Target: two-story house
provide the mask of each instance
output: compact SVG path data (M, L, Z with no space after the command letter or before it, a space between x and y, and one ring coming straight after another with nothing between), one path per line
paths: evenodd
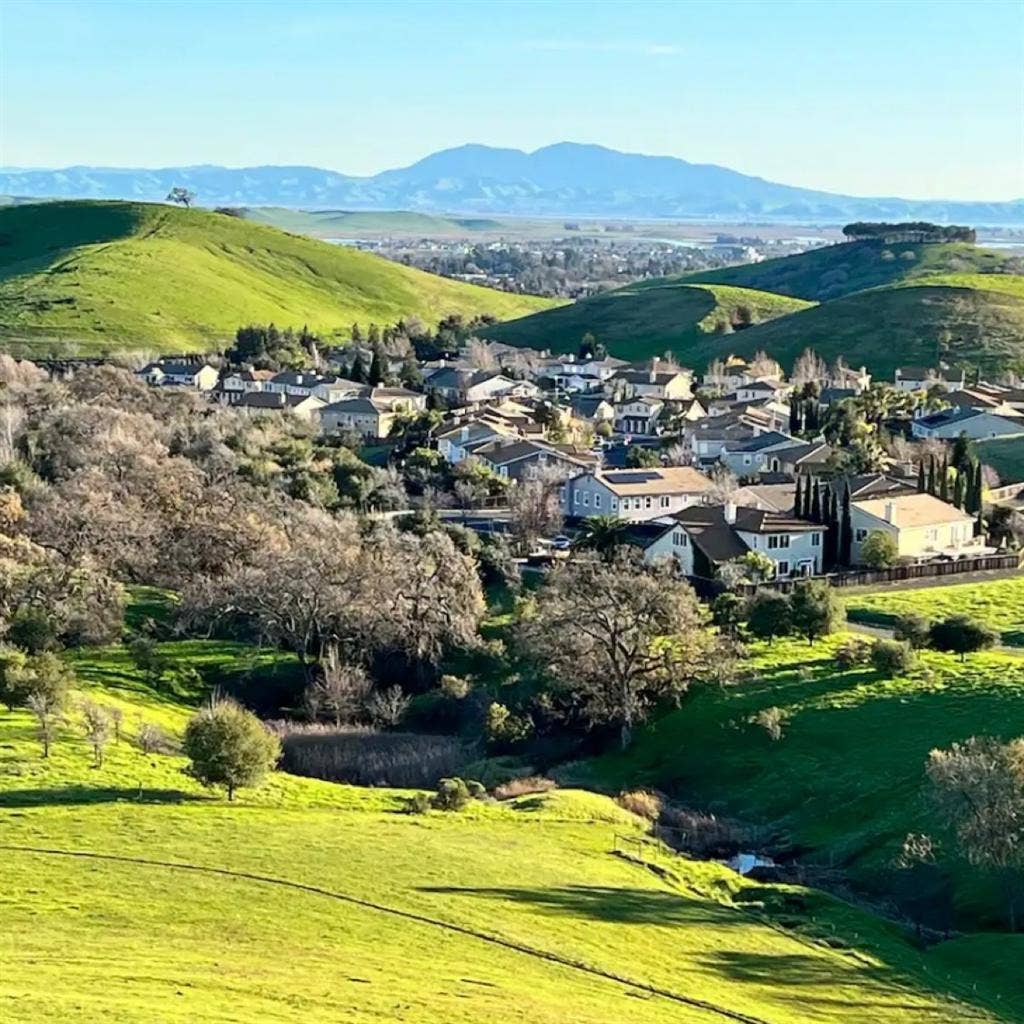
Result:
M853 532L852 557L854 563L861 564L861 548L873 532L881 532L893 537L900 559L926 561L935 558L982 554L989 550L982 538L974 536L974 517L932 495L921 493L909 493L851 501L851 525Z
M665 532L649 540L644 547L644 560L653 562L669 557L676 560L684 575L712 578L721 566L756 551L768 557L774 563L776 577L809 576L821 573L824 527L787 513L727 504L694 506L657 521L665 524Z
M949 391L963 389L967 377L963 370L937 369L920 366L903 366L896 368L894 375L894 387L900 391L930 391L934 386Z
M687 370L659 370L655 364L651 369L641 370L620 370L605 381L605 388L608 395L620 401L635 398L649 398L664 401L683 401L692 398L692 374Z
M178 387L207 392L211 391L217 386L219 375L215 368L204 362L184 362L165 360L159 360L146 366L137 374L150 385L164 387Z
M989 411L970 408L955 407L915 419L911 423L912 435L917 438L955 439L964 433L968 438L976 440L1020 436L1024 436L1024 416L1000 416Z
M599 515L613 515L632 522L648 520L677 511L703 500L713 485L709 478L692 467L666 467L655 469L597 470L574 477L566 482L561 493L562 512L567 516L578 518Z
M618 404L614 408L614 426L619 433L630 435L656 435L660 415L666 403L656 398L636 397Z

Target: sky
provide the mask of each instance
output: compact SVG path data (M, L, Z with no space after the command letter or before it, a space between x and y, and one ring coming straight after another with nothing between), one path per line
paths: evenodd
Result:
M83 0L0 0L0 165L27 167L306 164L358 175L404 166L438 149L473 142L531 150L558 141L574 141L725 166L787 184L858 195L1001 200L1024 196L1024 0L860 0L635 2L386 2L87 2Z

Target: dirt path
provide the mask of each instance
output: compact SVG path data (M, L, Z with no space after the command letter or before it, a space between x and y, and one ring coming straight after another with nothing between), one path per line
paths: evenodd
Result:
M881 625L864 623L847 620L845 626L847 631L864 635L876 639L895 639L895 633L894 628ZM990 649L1000 653L1016 657L1024 657L1024 647L1004 644L996 644Z

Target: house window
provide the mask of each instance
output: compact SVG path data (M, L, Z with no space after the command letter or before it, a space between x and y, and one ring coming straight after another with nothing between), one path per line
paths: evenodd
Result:
M574 491L573 496L573 504L577 505L580 504L581 499L581 495L579 491Z
M811 545L818 548L821 544L821 534L816 532L811 535Z
M932 541L936 541L938 538L938 530L934 528L928 530L926 536L927 540Z
M618 507L618 499L613 496L610 500L610 507L612 511L616 511Z
M751 455L743 455L743 465L747 466L751 465Z
M789 561L783 560L778 562L778 575L783 576L788 576L790 572L790 566Z
M660 499L660 505L662 508L666 508L670 507L670 498L667 496L662 496Z
M858 542L862 542L867 538L868 534L868 530L864 528L858 528L855 532L855 540Z
M602 504L602 496L599 494L595 494L594 499L594 508L601 508Z
M652 497L645 497L645 508L650 509L653 505L653 501Z
M680 531L673 533L673 545L679 547L686 547L688 542L687 535Z
M590 502L590 498L589 493L584 492L583 497L583 502L584 506L589 506Z

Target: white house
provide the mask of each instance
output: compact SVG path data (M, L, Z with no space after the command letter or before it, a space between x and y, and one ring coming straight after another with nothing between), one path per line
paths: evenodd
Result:
M608 394L612 397L629 399L637 397L679 401L689 400L692 396L692 373L684 370L658 370L655 364L650 370L620 370L606 380L605 386Z
M1020 436L1024 436L1024 418L1000 416L986 410L956 407L915 419L911 423L912 434L916 438L954 439L963 434L974 440Z
M205 392L213 390L218 382L218 370L206 363L165 361L162 360L149 364L137 374L152 386L189 388Z
M632 522L648 520L680 510L703 500L713 484L705 475L690 467L669 467L655 469L597 470L579 475L567 481L561 492L562 510L566 516L581 517L610 514Z
M448 463L454 465L464 460L472 451L474 447L499 439L512 439L518 436L516 430L512 426L482 418L475 418L440 431L435 438L438 451Z
M758 552L768 557L775 565L775 575L779 577L810 576L821 572L824 530L822 525L806 521L791 514L727 504L719 506L694 506L655 521L666 525L665 531L644 546L644 559L650 563L668 557L674 558L685 575L712 577L721 565L745 556L749 552Z
M242 395L232 407L245 415L256 417L279 414L289 412L306 421L316 421L326 404L312 395L287 395L279 392L251 391Z
M663 401L654 398L636 397L615 406L615 429L621 433L633 435L652 435L657 433L658 419L665 405Z
M899 558L924 561L940 557L953 557L982 554L989 550L982 539L974 537L974 517L930 494L912 493L851 501L851 526L853 530L852 558L855 563L861 563L861 548L873 532L887 533L895 540Z
M897 390L904 391L927 391L934 387L938 387L946 391L958 390L964 387L966 376L964 370L942 370L919 366L905 366L895 368L894 383Z

